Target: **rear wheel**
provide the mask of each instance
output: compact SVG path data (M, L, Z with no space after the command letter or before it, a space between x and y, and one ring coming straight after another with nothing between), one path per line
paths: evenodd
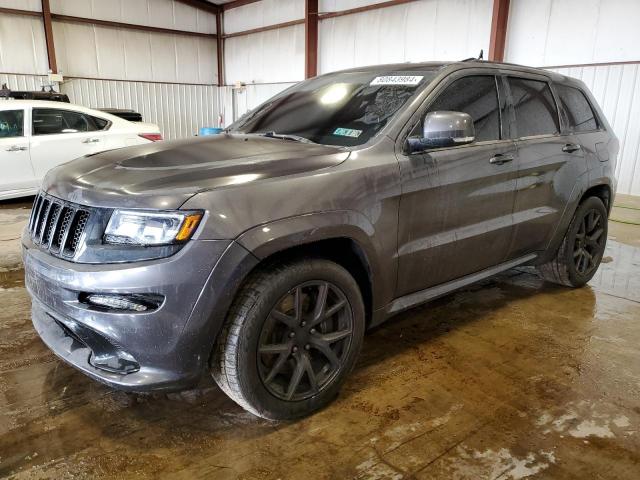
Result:
M538 267L538 271L543 279L555 283L571 287L580 287L587 283L594 275L602 259L606 247L607 231L607 211L602 201L596 197L589 197L579 205L555 258L549 262Z
M327 260L315 259L283 263L253 275L235 300L217 343L211 365L212 376L224 392L244 408L259 416L270 419L289 419L307 415L329 403L337 394L340 386L355 363L364 335L364 308L362 298L356 282L344 268Z

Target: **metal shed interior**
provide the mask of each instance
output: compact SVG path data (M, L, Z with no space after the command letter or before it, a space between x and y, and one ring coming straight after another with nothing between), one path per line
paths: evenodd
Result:
M132 109L160 127L165 140L192 138L204 127L225 127L279 92L308 78L354 67L400 62L457 61L484 53L485 60L540 67L585 81L621 142L615 172L619 194L611 211L607 248L597 275L582 289L567 289L544 283L530 266L514 268L394 317L393 321L371 330L352 376L331 406L297 422L268 422L243 411L207 378L195 389L179 393L132 394L109 389L64 364L41 342L33 328L20 240L32 207L22 200L0 202L0 478L37 478L394 479L638 479L640 473L640 181L640 0L0 0L0 84L15 90L53 89L69 96L70 102L92 108ZM237 211L252 207L244 198Z
M0 81L15 89L36 89L47 82L48 70L64 74L64 81L56 86L74 102L91 107L131 108L140 111L145 118L160 125L167 139L193 136L201 126L225 126L276 93L311 74L321 74L350 67L383 63L435 60L456 60L477 55L482 48L492 59L547 68L583 79L595 94L621 141L621 158L618 164L619 193L640 195L640 113L640 84L637 80L640 36L634 20L640 15L640 3L629 0L502 1L484 0L403 0L376 2L369 0L275 0L212 2L201 0L49 0L0 0L0 45L13 45L2 49L0 59ZM43 18L51 23L51 34L47 36ZM306 32L310 34L313 41L307 51ZM43 5L49 10L44 16Z

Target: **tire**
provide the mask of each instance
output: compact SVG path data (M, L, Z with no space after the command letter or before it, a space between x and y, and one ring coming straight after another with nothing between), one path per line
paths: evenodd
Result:
M273 420L287 420L306 416L330 403L337 395L342 384L356 362L363 341L365 326L365 312L361 292L353 277L340 265L324 259L303 259L274 264L251 275L236 297L217 340L211 360L211 373L218 386L233 400L245 409L262 418ZM326 351L326 343L331 351Z
M601 199L597 197L589 197L582 202L577 209L565 235L564 239L555 256L551 261L537 267L540 276L546 281L569 287L582 287L594 276L602 259L606 245L608 212ZM580 248L586 252L584 255L579 252ZM599 224L595 222L594 218L599 218Z

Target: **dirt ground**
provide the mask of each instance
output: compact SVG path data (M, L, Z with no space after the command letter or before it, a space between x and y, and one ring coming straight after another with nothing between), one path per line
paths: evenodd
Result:
M29 299L24 287L18 237L29 213L30 203L0 202L0 478L105 478L326 479L477 478L510 479L531 478L640 479L640 226L633 226L634 205L617 201L627 208L615 209L612 216L628 223L611 223L606 261L588 286L574 291L542 283L530 268L517 269L403 314L368 334L360 361L336 402L314 416L294 423L272 423L255 418L226 398L209 379L203 380L201 388L178 395L132 395L115 391L92 381L54 357L38 338L31 325Z

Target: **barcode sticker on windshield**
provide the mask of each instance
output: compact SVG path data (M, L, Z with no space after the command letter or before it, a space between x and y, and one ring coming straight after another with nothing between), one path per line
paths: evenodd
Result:
M341 128L336 128L334 132L333 133L334 135L350 137L354 138L358 138L362 133L362 130L355 129L343 128L339 127Z
M420 83L425 76L408 76L380 76L375 78L370 84L371 86L378 85L407 85L414 86Z

